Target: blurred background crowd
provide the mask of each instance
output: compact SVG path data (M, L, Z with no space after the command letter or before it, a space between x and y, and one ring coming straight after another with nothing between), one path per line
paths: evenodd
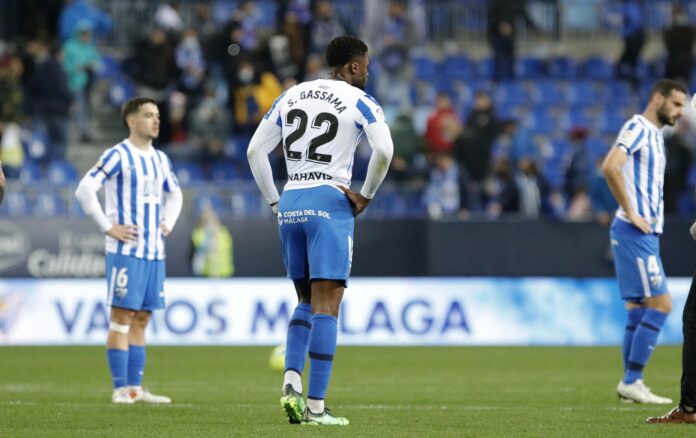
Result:
M125 136L117 112L124 101L139 94L158 100L163 123L157 145L170 155L186 193L187 212L246 218L271 215L254 186L246 160L246 146L261 118L284 88L327 75L322 52L329 40L341 34L355 34L369 43L371 62L368 92L380 101L392 131L396 151L387 182L366 215L375 218L420 218L465 220L509 217L608 221L616 206L598 167L626 118L642 111L651 83L663 76L694 84L693 45L696 35L696 0L627 0L208 0L155 1L135 0L5 0L0 3L0 158L10 181L6 200L0 212L9 215L81 215L70 193L77 180L104 150ZM664 211L687 216L696 212L694 149L696 134L696 116L691 110L677 126L665 131L668 154ZM365 143L359 147L353 174L354 185L364 178L370 151ZM272 162L279 185L286 175L280 147Z

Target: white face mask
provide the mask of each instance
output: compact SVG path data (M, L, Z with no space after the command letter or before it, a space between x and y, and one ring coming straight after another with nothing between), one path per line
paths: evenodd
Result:
M674 25L683 26L685 26L689 24L689 19L687 15L683 14L679 14L674 17Z
M245 84L247 84L251 82L253 78L254 74L253 70L249 69L243 69L239 71L238 76L239 81Z

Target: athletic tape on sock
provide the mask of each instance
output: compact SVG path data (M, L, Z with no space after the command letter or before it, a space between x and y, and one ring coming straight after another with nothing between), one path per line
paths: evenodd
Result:
M129 330L129 325L121 324L118 323L113 321L110 321L109 326L109 330L124 334L128 334Z

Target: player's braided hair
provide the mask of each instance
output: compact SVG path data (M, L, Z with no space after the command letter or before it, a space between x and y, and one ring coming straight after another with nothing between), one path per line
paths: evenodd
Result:
M368 51L366 44L361 40L352 36L346 36L335 37L327 46L325 55L327 64L330 68L337 68L342 66L354 59L356 57L364 56Z

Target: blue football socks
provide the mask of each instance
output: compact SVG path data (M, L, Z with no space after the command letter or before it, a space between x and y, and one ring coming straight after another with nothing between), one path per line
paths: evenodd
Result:
M646 309L645 307L636 307L628 310L628 318L623 341L623 348L622 348L624 371L627 371L628 362L635 331L640 323L645 313Z
M334 355L336 350L337 334L337 319L331 315L323 314L315 314L312 321L312 329L309 342L310 374L309 383L308 398L318 400L323 400L327 390L331 373Z
M637 380L642 378L643 374L643 370L649 359L657 343L659 333L666 320L668 314L659 311L648 307L643 317L634 334L624 378L624 383L629 384L633 383Z
M310 304L300 303L295 309L290 319L287 335L286 344L285 367L286 371L290 370L295 371L301 375L304 367L309 345L310 334L312 329L312 309Z
M129 352L125 350L113 349L107 349L107 358L114 388L124 387L128 385L127 376L128 362Z
M129 345L128 356L128 386L141 386L146 360L146 351L145 346Z

